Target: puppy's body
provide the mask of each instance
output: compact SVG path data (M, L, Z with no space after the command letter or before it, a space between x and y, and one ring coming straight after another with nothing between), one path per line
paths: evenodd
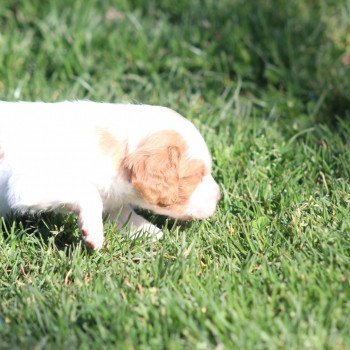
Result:
M191 123L170 109L156 106L111 104L80 101L55 103L0 102L0 215L4 216L11 212L33 212L59 209L63 208L76 212L84 239L92 248L101 248L103 241L102 212L108 213L113 220L119 215L119 225L127 222L133 230L152 231L160 236L161 231L133 212L131 208L135 206L152 210L157 213L179 218L203 218L213 214L219 194L218 187L210 175L211 159L203 138Z

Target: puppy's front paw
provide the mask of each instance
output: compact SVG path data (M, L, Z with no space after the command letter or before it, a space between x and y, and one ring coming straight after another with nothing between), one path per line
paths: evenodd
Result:
M102 219L101 221L84 220L83 221L80 217L79 219L79 224L81 231L82 238L85 244L90 248L94 250L98 250L102 248L104 240L103 227Z
M152 224L141 216L135 213L132 207L126 206L119 212L118 219L117 228L120 229L124 227L128 228L130 236L133 240L139 237L146 237L150 238L154 241L161 239L163 236L163 232L159 228Z
M145 223L136 228L131 229L131 236L134 240L135 239L139 237L145 237L150 238L154 241L160 240L163 236L163 232L157 227L154 225L150 223Z
M89 233L89 231L85 229L82 229L82 237L85 244L90 248L94 250L100 250L103 246L104 239L103 234L93 234Z

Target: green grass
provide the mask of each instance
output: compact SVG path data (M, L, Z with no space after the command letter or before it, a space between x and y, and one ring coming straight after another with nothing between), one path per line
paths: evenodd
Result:
M349 2L345 0L294 1L214 0L115 1L81 0L24 1L2 0L0 4L0 100L41 100L86 99L160 104L174 108L192 120L205 136L214 158L214 171L223 193L218 212L210 220L183 225L153 216L152 221L164 224L166 235L162 241L130 240L124 231L113 232L112 227L106 225L106 248L97 253L88 252L81 244L75 217L47 216L0 222L0 349L7 349L306 349L350 349L350 99Z

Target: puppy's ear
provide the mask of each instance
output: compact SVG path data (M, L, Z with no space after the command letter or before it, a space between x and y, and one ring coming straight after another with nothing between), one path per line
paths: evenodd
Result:
M144 200L153 205L165 207L175 204L178 198L179 193L179 164L182 153L184 150L184 143L179 135L172 131L164 131L153 134L142 142L134 152L126 156L123 162L124 167L128 175L129 180L137 191L141 194Z

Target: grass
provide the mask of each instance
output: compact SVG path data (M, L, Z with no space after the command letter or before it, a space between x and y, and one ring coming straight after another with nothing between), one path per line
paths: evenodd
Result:
M203 133L213 154L215 176L221 186L223 197L216 215L209 220L180 226L177 222L151 216L152 221L164 224L166 235L162 241L130 240L125 233L106 225L106 247L101 252L91 253L82 246L75 218L48 215L20 220L1 220L0 232L0 349L101 349L350 349L350 143L349 2L345 0L308 2L300 0L286 1L223 0L133 1L64 0L42 1L3 0L0 4L0 100L42 100L85 99L150 103L172 107L192 120Z

